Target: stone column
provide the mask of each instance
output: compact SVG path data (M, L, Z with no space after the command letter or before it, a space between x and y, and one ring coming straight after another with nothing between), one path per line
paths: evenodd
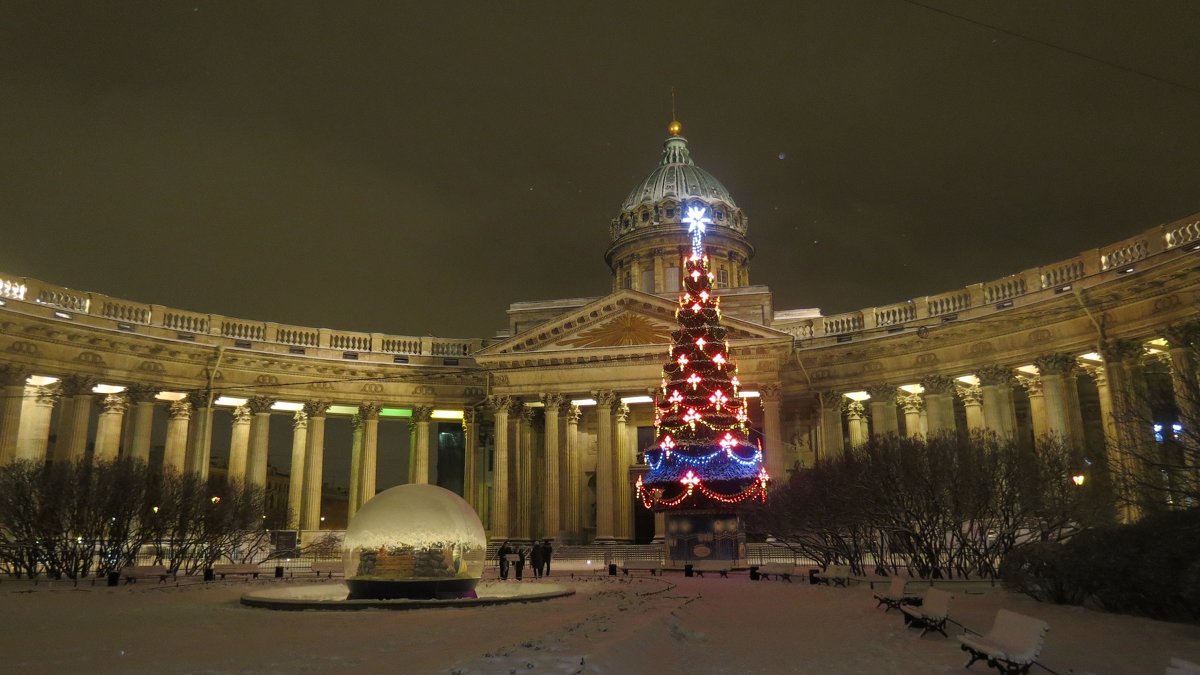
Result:
M1014 429L1011 422L1012 418L1011 384L1013 377L1011 369L997 365L980 368L976 374L980 382L985 427L1001 437L1011 437Z
M159 389L153 385L138 384L129 386L125 392L128 400L133 407L132 424L125 445L125 454L131 459L149 463L154 414L156 404L155 397Z
M615 445L614 452L615 463L614 470L614 502L613 506L614 538L623 543L633 542L633 489L628 470L636 461L628 431L628 420L630 412L628 405L622 401L617 403L614 436Z
M536 450L533 440L535 422L537 413L537 409L523 405L517 422L518 428L518 442L514 458L514 465L517 485L515 490L517 505L517 516L514 524L515 536L521 539L529 539L532 535L534 507L536 487L533 478L534 455Z
M308 418L305 410L296 411L293 417L293 437L289 481L288 504L288 528L293 529L300 529L301 513L303 505L304 473L307 438Z
M414 406L411 419L414 428L412 449L415 459L413 473L411 482L418 484L437 484L432 475L432 468L430 434L430 426L432 407L426 406Z
M362 432L362 447L359 472L357 496L358 500L356 509L360 507L376 495L377 486L378 428L381 405L374 403L363 403L359 409L359 415L363 421Z
M491 536L493 540L506 540L509 536L509 507L510 503L509 486L509 442L510 438L509 415L516 403L508 396L494 396L489 398L489 404L494 408L495 426L495 443L493 473L493 486L491 512Z
M851 448L857 448L866 442L868 436L864 433L865 411L865 405L860 401L845 399L844 405L846 412L848 424L849 438Z
M781 406L782 402L781 388L779 384L770 383L760 388L760 401L763 411L763 434L765 447L764 454L764 462L769 476L780 480L784 477L787 466L785 460L782 433Z
M189 430L188 454L187 461L188 471L194 473L202 480L207 479L211 455L211 431L213 410L209 392L196 392L189 395L194 411Z
M598 423L596 471L596 524L595 543L614 543L613 503L614 499L613 489L614 439L613 426L615 410L619 401L612 391L602 391L595 394Z
M906 423L905 428L905 436L911 438L924 435L921 429L921 414L924 408L924 401L921 394L907 392L898 395L898 399L904 411L905 419Z
M307 530L320 530L321 522L320 518L323 481L323 467L325 416L330 402L324 401L310 401L305 403L304 410L308 419L308 426L305 445L303 500L301 506L301 528Z
M968 431L975 434L985 429L985 417L982 404L983 399L980 385L961 382L956 382L955 386L959 397L963 400Z
M842 430L842 396L839 392L827 391L818 393L819 408L821 420L821 447L817 459L831 459L842 456L844 452L844 442Z
M358 509L359 501L358 493L360 489L361 473L363 429L363 421L361 415L356 414L351 417L352 431L351 458L348 501L347 508L347 523Z
M582 492L583 486L582 460L578 437L578 426L583 413L578 405L570 405L567 414L567 430L565 439L566 451L566 480L564 484L567 492L566 497L565 528L574 541L579 541L583 526Z
M1035 442L1039 442L1049 431L1047 419L1044 392L1042 382L1040 377L1029 375L1018 375L1017 380L1026 391L1029 400L1031 423Z
M247 463L248 457L251 423L253 414L248 406L244 405L236 407L232 412L232 428L227 475L228 480L233 484L245 485L248 471Z
M268 465L269 431L270 427L271 407L275 401L268 398L259 396L249 399L247 405L252 415L249 431L248 452L246 464L247 480L248 485L254 486L265 490Z
M67 419L61 420L58 442L64 449L61 456L56 449L56 457L61 457L68 461L76 461L84 457L86 451L93 394L91 390L96 385L94 380L84 376L73 375L63 378L62 383L63 397L72 399L69 411L64 409L62 416Z
M479 498L479 487L482 483L479 473L481 468L484 464L478 456L479 452L479 435L478 412L475 408L467 406L464 410L462 425L464 433L464 479L463 496L470 503L477 513L482 513L483 507Z
M1056 353L1037 358L1034 362L1039 371L1044 399L1046 422L1046 432L1069 443L1080 440L1071 438L1072 432L1069 411L1069 400L1066 384L1066 377L1074 372L1075 360L1070 354Z
M0 408L0 465L6 465L16 459L22 408L24 399L26 382L30 374L28 370L12 364L0 365L0 395L4 396Z
M1141 344L1131 340L1111 340L1101 345L1101 352L1105 363L1104 370L1108 385L1100 395L1107 393L1115 440L1110 460L1114 467L1113 481L1119 495L1118 518L1125 523L1136 521L1141 516L1141 484L1143 468L1141 461L1143 445L1138 428L1144 422L1137 413L1138 384L1134 381L1138 373L1132 371L1143 352Z
M953 406L954 382L950 378L940 375L932 375L922 378L921 383L924 390L927 418L928 431L930 436L954 432L956 428Z
M125 411L127 407L127 397L122 393L113 393L105 396L102 400L102 411L98 418L94 454L94 461L99 462L103 461L111 462L116 460L120 451L121 435Z
M545 497L544 530L546 536L553 537L557 542L562 542L562 532L560 487L561 483L560 468L560 431L559 418L566 402L565 398L559 394L543 395L545 427L545 469L543 480Z
M190 420L192 413L191 401L187 397L171 402L168 411L168 419L163 461L163 472L173 472L177 474L183 474L186 469L186 459Z
M43 386L26 385L21 413L21 422L18 432L16 459L41 462L46 459L51 419L54 406L60 398L59 387L55 384Z
M1200 424L1200 384L1197 379L1196 347L1200 345L1200 322L1193 321L1171 326L1165 331L1169 346L1170 368L1174 400L1179 410L1180 423L1185 427L1180 440L1185 449L1183 455L1184 465L1188 470L1194 493L1200 480L1197 470L1200 451L1196 426Z
M896 387L888 384L869 386L867 391L871 398L869 399L870 415L874 428L874 434L878 436L894 435L898 434L898 421L896 411Z

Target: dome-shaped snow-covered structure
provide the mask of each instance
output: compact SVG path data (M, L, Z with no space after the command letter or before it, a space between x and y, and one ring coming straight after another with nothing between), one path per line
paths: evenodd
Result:
M346 582L350 589L349 599L459 597L472 591L482 575L486 552L486 533L478 516L469 504L455 493L435 485L408 484L391 488L375 496L357 512L347 528L343 548Z

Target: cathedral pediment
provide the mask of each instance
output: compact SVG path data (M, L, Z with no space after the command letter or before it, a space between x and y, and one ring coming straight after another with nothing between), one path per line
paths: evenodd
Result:
M678 325L674 314L677 304L672 300L632 290L623 290L569 311L554 319L528 329L504 341L492 345L474 355L481 364L493 357L528 355L551 355L570 360L585 352L619 353L628 358L649 353L660 359L663 351L671 342L671 333ZM725 316L722 321L728 332L728 339L735 343L747 341L791 339L786 333Z

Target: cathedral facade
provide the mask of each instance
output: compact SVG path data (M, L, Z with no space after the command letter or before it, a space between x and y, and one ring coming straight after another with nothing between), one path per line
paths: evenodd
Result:
M344 518L331 516L324 473L329 433L346 435L349 515L380 489L377 468L382 460L403 465L404 482L439 484L463 495L480 513L493 540L551 538L568 543L650 541L662 528L633 494L645 450L654 439L654 410L689 245L684 209L702 207L711 215L706 245L755 438L763 444L767 472L777 479L880 435L966 434L978 429L1028 439L1054 435L1110 457L1162 442L1162 429L1181 422L1169 412L1149 411L1144 425L1121 413L1147 387L1178 394L1176 412L1185 404L1180 382L1195 377L1194 344L1200 312L1200 215L1130 233L1130 238L1059 261L933 295L831 316L812 310L775 310L769 288L752 284L748 218L719 180L696 165L678 125L673 123L659 163L627 196L610 226L611 293L602 297L514 303L506 331L491 339L446 339L341 331L204 314L73 290L40 280L0 275L0 461L132 457L175 471L207 474L218 455L229 478L267 487L269 476L285 475L290 527L308 532L344 527ZM268 447L285 443L290 447L290 465L268 470Z

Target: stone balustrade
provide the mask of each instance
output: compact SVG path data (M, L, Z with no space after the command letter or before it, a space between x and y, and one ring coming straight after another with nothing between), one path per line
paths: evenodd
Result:
M405 355L447 358L468 357L486 345L484 340L390 335L295 326L261 321L251 321L136 302L68 288L31 278L17 277L0 273L0 300L11 310L69 320L82 325L192 342L271 351L273 346L286 353L299 353L311 349L314 356L369 359L371 354L378 354L381 360L391 361L394 355ZM336 351L341 354L321 354L320 350Z
M1075 288L1083 289L1110 280L1113 276L1164 263L1200 249L1200 214L1194 214L1175 222L1151 228L1139 234L1111 245L1087 251L1069 259L1033 268L996 280L973 284L964 288L877 307L872 307L823 317L774 322L773 327L803 340L813 340L805 346L818 346L827 342L876 338L907 328L914 328L950 320L972 318L1035 302Z

